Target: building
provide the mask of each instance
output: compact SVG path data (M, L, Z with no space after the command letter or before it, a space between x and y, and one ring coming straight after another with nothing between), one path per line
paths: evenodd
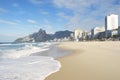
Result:
M112 30L111 37L117 36L118 34L118 29L114 29L116 30Z
M114 34L116 34L116 31L115 30L118 29L118 15L115 15L115 14L111 14L105 17L105 32L106 32L106 38L112 37ZM114 30L114 31L113 30Z
M87 41L91 39L91 32L87 31L83 31L82 35L82 39L83 41Z
M99 34L100 34L100 33L105 31L105 28L103 27L96 27L91 30L91 35L92 39L97 39Z
M79 41L82 37L82 30L78 29L77 28L74 32L74 37L76 41Z
M99 33L97 38L100 40L105 40L106 36L105 37L105 32L106 31L102 32Z
M70 37L70 41L74 41L74 33L71 33Z
M118 28L118 34L120 38L120 25Z
M108 30L118 29L118 15L112 14L105 17L105 29Z

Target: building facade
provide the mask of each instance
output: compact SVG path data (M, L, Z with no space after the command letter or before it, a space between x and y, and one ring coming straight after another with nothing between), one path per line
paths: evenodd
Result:
M118 34L120 38L120 25L118 28Z
M82 30L78 29L77 28L74 32L74 37L76 41L79 41L82 36Z
M91 32L92 39L97 39L99 34L100 33L105 31L105 28L103 27L96 27L92 29Z
M105 17L105 29L108 30L118 29L118 15L112 14Z
M115 30L118 29L118 15L112 14L111 14L105 17L105 34L106 38L109 38L113 36L116 32Z
M91 39L91 32L87 31L83 31L82 35L82 39L83 41L87 41Z

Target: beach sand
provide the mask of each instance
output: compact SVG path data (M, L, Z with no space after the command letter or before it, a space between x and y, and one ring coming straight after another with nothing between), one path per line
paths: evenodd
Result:
M68 54L70 55L58 59L61 63L62 67L61 67L60 71L57 72L52 74L53 75L48 76L45 80L120 80L120 42L114 42L110 41L112 42L66 42L60 43L59 47L62 49L69 50L73 51L72 52L72 54Z

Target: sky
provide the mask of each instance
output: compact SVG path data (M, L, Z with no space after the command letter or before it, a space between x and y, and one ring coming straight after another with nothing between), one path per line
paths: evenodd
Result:
M45 30L46 30L47 33L53 33L57 31L65 30L69 30L74 31L74 29L79 29L86 30L90 31L92 28L97 27L104 27L104 20L105 16L111 14L115 14L119 15L119 26L120 24L120 0L0 0L0 42L13 41L18 38L21 37L31 34L38 31L41 28Z

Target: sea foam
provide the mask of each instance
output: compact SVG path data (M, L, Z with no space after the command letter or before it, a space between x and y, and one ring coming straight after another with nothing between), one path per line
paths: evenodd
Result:
M25 57L14 60L13 59L9 59L0 61L0 80L43 80L49 75L59 70L61 65L60 64L59 62L50 57L36 56L28 56L30 57Z
M9 47L7 46L12 47L14 47L12 48L10 49L0 50L0 54L2 54L1 58L9 58L14 59L27 56L31 55L31 54L44 51L49 50L49 45L51 44L42 44L44 43L39 44L35 45L37 44L29 44L31 43L27 44L28 43L24 44L21 44L17 45L19 44L14 44L10 46L10 44L6 46ZM19 48L13 48L16 47L17 47ZM19 47L17 46L21 46ZM47 47L46 48L46 46L47 46Z
M23 43L21 44L7 44L3 45L5 44L0 45L0 80L43 80L49 75L57 71L59 71L60 67L61 67L60 62L51 57L41 56L33 56L30 54L35 54L33 53L49 50L49 47L53 44L49 43L34 43L36 44L32 43L33 44L29 43Z

